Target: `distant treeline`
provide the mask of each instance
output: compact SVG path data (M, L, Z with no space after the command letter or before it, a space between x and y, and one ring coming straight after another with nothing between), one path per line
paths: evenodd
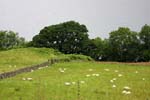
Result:
M150 27L149 25L145 25L142 27L140 32L135 32L126 27L119 27L118 30L113 31L109 33L109 38L107 39L102 39L98 37L94 39L90 39L88 36L88 30L85 25L80 24L77 22L73 21L70 21L66 22L55 25L48 26L43 28L39 33L39 34L33 37L32 41L28 42L25 42L25 39L18 36L18 34L11 31L0 31L0 49L7 50L5 49L10 49L16 47L41 47L54 48L66 54L82 54L90 56L96 60L107 61L131 62L148 61L150 61Z

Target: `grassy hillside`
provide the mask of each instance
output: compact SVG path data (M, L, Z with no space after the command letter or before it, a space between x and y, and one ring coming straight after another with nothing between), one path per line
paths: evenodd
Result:
M90 62L86 60L92 60L91 58L83 55L66 55L59 52L53 49L41 48L22 48L20 49L16 49L5 51L0 51L0 73L17 69L23 67L41 63L51 58L64 58L70 60L78 60L78 61L62 63L58 63L51 66L47 67L28 73L21 74L11 78L0 80L0 100L121 100L150 100L150 66L139 65L122 63L108 63Z
M91 59L91 58L86 56L80 55L65 55L53 49L45 48L21 48L17 49L14 49L6 51L1 51L0 54L0 73L9 71L14 70L19 68L28 66L41 63L47 61L48 59L55 58L61 58L65 57L66 59L68 56L68 59L72 59L76 58L87 59L87 58Z
M18 68L27 66L40 63L46 61L46 60L56 56L58 54L55 54L55 50L51 49L42 48L38 49L40 48L22 48L20 49L14 49L6 51L1 51L0 54L0 72L3 72L16 69Z
M7 79L0 81L0 94L1 100L149 100L150 98L150 67L146 66L122 64L116 63L107 63L87 62L71 62L67 63L61 63L55 64L52 66L42 69L29 73L19 75L15 77ZM126 91L130 91L129 95L122 92L126 90ZM80 95L80 99L78 99L78 90ZM127 87L131 89L127 90L123 88ZM27 80L27 78L32 78L32 80ZM78 86L78 80L80 84L79 89ZM61 71L64 70L64 72Z

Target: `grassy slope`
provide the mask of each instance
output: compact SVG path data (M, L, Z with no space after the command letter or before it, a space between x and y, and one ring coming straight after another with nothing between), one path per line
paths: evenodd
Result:
M12 78L0 81L0 94L1 100L78 100L77 97L77 84L69 86L65 86L64 83L66 82L70 82L85 81L85 83L84 84L80 84L80 100L149 100L150 98L150 67L146 66L139 66L123 64L98 63L94 62L71 62L67 63L62 63L56 64L50 67L35 71L31 73L22 74ZM121 93L123 89L124 86L129 86L131 89L131 94L129 95L125 95ZM86 77L87 74L95 74L93 73L98 73L101 75L98 77L94 76ZM30 77L34 79L31 81L26 81L22 80L22 78L26 78ZM59 72L59 68L66 68L67 70L63 73ZM118 79L113 83L112 83L109 81L114 78ZM116 88L111 88L114 83L116 86ZM118 73L123 75L122 77L118 77ZM106 68L110 70L111 71L105 71ZM93 69L93 71L89 71L89 69ZM118 70L119 72L115 72L115 70ZM138 73L134 72L138 71ZM145 78L145 80L141 79Z
M55 58L65 58L70 60L71 59L76 59L80 60L80 59L84 60L88 60L88 59L92 60L91 58L83 55L76 55L72 54L68 55L63 54L53 49L45 48L20 48L18 49L14 49L6 51L1 51L0 54L0 73L10 71L15 70L22 67L30 66L32 65L39 64L48 60L48 59Z
M41 63L48 60L49 59L53 57L59 56L58 53L57 51L56 53L56 51L52 49L42 48L22 48L18 49L14 49L6 51L1 51L0 54L0 73L3 72L4 72L16 69L18 68L27 66Z

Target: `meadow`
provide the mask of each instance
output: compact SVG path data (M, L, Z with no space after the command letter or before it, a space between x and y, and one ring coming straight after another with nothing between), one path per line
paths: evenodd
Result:
M0 100L121 100L150 100L150 65L146 65L134 64L134 65L126 63L113 63L89 61L70 61L72 62L67 62L57 63L53 65L34 71L27 73L21 74L11 78L0 80ZM38 61L38 60L34 62L29 64L32 64L42 62L42 60ZM44 59L44 57L42 56L44 60L43 61L49 57L47 55ZM16 59L15 65L19 64ZM6 64L0 62L1 66ZM3 69L2 66L1 69ZM22 63L24 62L23 60Z
M119 99L126 100L149 100L150 92L150 71L148 66L143 66L137 65L139 66L124 64L109 64L105 63L89 62L70 62L68 63L59 63L49 67L28 73L22 74L12 78L6 79L0 81L0 94L1 100L79 100L121 100ZM125 87L129 87L131 92L132 93L128 94L123 93ZM32 78L32 80L27 80L28 78ZM60 71L64 69L64 72Z

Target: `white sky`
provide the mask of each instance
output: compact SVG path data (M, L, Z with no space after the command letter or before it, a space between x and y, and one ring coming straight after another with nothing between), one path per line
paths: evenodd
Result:
M89 34L90 38L94 38L98 36L102 38L106 38L108 37L108 33L116 29L121 26L126 26L130 28L134 31L139 31L144 24L150 24L150 0L0 0L0 30L11 30L19 33L19 35L25 37L27 40L31 40L34 35L38 34L41 29L46 26L52 25L53 24L57 24L61 22L72 20L74 20L82 24L86 25L89 31Z

